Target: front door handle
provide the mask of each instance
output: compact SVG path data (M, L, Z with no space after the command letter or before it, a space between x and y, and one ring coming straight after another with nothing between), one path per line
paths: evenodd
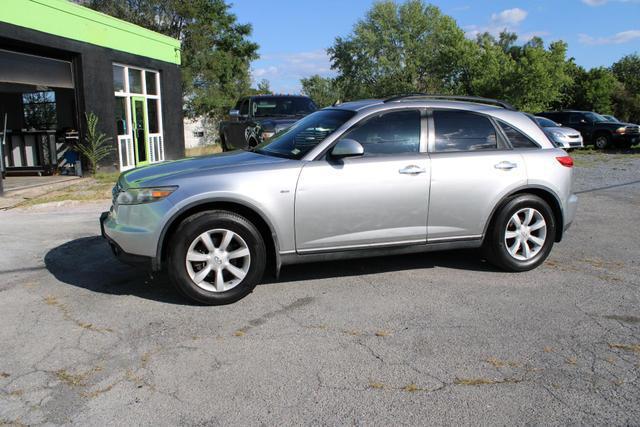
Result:
M517 164L509 161L502 161L493 166L497 169L504 170L509 170L513 169L517 167Z
M416 165L409 165L399 170L400 175L401 174L416 175L421 174L426 172L426 170Z

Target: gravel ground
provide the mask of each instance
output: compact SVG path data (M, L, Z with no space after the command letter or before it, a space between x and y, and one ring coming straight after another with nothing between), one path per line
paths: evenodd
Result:
M105 204L67 204L0 211L0 423L47 424L388 424L640 424L640 283L638 213L640 194L640 160L637 156L579 155L576 182L580 203L576 222L545 264L535 271L518 274L502 273L483 263L475 252L460 251L286 267L279 281L269 279L242 302L222 307L189 306L162 278L151 278L114 260L98 234L97 217Z

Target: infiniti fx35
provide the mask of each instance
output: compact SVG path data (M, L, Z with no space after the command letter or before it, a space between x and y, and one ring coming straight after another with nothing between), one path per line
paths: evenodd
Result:
M500 101L478 98L413 95L344 103L312 113L249 151L236 151L157 164L123 172L113 190L113 206L100 217L102 232L116 255L126 261L147 263L153 271L165 270L180 291L191 299L204 304L222 304L234 302L251 292L268 268L278 274L282 265L313 261L462 248L481 248L487 260L502 269L515 272L531 270L543 262L575 218L577 199L572 190L572 159L561 148L556 148L533 118Z

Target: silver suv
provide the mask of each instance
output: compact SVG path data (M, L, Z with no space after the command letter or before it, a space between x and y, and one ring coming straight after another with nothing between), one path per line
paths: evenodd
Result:
M268 266L278 274L282 264L461 248L482 248L488 261L507 271L527 271L541 264L572 222L578 200L572 192L572 158L554 146L532 118L499 101L480 98L409 95L380 100L366 100L341 104L312 113L250 151L238 151L147 166L123 173L114 188L112 209L101 216L102 232L116 255L128 261L148 263L154 271L166 269L178 289L190 298L204 304L229 304L247 295L258 284Z

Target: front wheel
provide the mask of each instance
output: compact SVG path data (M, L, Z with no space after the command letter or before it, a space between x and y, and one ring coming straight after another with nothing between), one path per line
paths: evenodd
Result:
M506 202L500 209L494 219L484 243L485 255L490 262L498 267L507 271L527 271L536 268L548 257L554 243L556 230L556 222L552 210L544 200L534 195L524 194L515 197Z
M266 252L265 245L261 235L254 225L244 217L228 211L215 210L198 213L188 218L181 223L172 238L169 257L170 274L173 282L182 293L189 298L200 303L210 305L219 305L232 303L249 294L261 279L265 268Z
M594 140L594 144L598 149L603 150L610 147L610 138L608 135L604 134L597 134Z

